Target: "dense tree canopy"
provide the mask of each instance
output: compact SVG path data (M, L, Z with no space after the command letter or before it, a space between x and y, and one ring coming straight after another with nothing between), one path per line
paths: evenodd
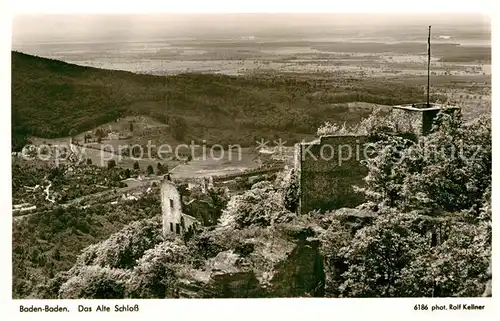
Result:
M421 88L394 81L379 82L368 79L353 80L348 79L332 83L323 79L304 80L280 75L237 77L223 75L195 74L178 75L165 77L133 74L129 72L105 70L68 64L61 61L40 58L12 51L12 146L17 151L26 143L27 136L50 137L68 136L71 129L81 133L126 115L148 115L169 125L173 138L180 141L205 140L209 143L253 145L256 137L267 137L274 140L276 134L288 142L299 141L305 134L313 135L324 119L340 120L349 123L353 123L368 115L370 110L352 112L347 106L331 106L335 104L359 101L389 105L417 101L423 94Z
M464 123L459 115L452 116L442 113L439 117L440 128L427 136L422 136L415 142L399 136L387 135L373 145L377 152L376 156L366 161L369 171L366 181L366 187L362 189L371 201L407 210L416 209L429 213L440 211L452 212L468 209L478 210L481 203L482 196L491 184L491 119L487 117L480 118L470 123Z

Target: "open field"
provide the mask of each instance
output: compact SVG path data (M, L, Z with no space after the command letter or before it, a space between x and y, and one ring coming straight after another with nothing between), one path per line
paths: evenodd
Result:
M233 148L232 152L215 147L214 148L199 146L194 149L193 159L187 162L183 162L166 157L162 159L147 158L147 155L141 159L118 155L102 150L96 149L101 145L95 144L94 148L78 146L78 150L84 154L85 158L91 159L93 164L100 166L107 166L108 160L114 159L118 167L133 169L133 165L136 160L139 163L140 169L144 170L150 165L155 169L159 162L167 166L171 171L172 176L177 178L196 177L231 174L258 167L261 163L254 148ZM69 138L57 139L32 138L33 144L66 144ZM180 153L190 154L191 150L186 146L185 148L179 148ZM65 160L60 163L67 163Z
M236 150L231 152L227 151L214 150L213 153L208 153L205 158L202 156L197 159L194 159L186 164L180 164L171 171L172 177L177 178L199 177L210 176L217 176L237 173L258 167L261 163L252 148L241 149L241 153Z
M139 41L118 41L105 43L88 41L84 43L30 43L14 44L15 50L82 65L108 69L163 75L194 72L199 73L219 73L233 75L268 72L361 72L376 77L398 74L399 75L420 74L426 72L427 52L425 34L427 30L412 30L414 34L409 34L402 30L398 33L393 30L330 30L328 37L320 37L312 32L298 39L291 33L279 36L242 36L187 38L143 39ZM459 26L455 30L445 29L436 31L432 41L433 70L437 75L448 73L461 73L469 75L491 73L491 46L488 31L482 30L482 34L468 35L463 33ZM440 33L446 33L449 38L443 40Z
M284 53L269 54L264 51L250 57L232 57L227 52L223 52L232 58L225 59L217 56L201 58L197 56L167 57L160 57L153 59L148 57L134 56L127 58L114 57L95 59L81 59L68 55L63 56L53 55L46 55L50 58L60 59L80 65L115 70L126 70L138 73L144 73L158 75L168 75L182 73L217 73L231 75L238 75L274 72L303 72L328 73L335 72L378 77L397 75L426 75L426 52L412 52L407 54L397 53L390 51L380 53L374 52L364 54L337 52L312 52L304 53L301 48L290 48ZM486 75L491 74L491 61L478 56L478 60L473 56L469 59L465 59L454 61L452 57L445 61L438 57L433 58L432 71L437 75L445 74L460 75ZM473 69L470 64L477 64ZM487 50L491 50L488 46Z

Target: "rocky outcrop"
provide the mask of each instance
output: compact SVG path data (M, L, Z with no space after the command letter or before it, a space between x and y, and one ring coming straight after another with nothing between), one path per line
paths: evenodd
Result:
M324 261L323 257L319 252L320 243L318 239L310 237L308 239L299 239L297 245L293 250L287 257L287 258L275 266L275 274L271 280L267 291L270 297L324 297L325 276L324 269Z
M179 274L179 297L190 298L230 298L309 297L337 296L332 289L339 286L333 276L339 276L347 269L342 260L337 260L336 248L326 252L324 246L330 247L339 242L325 239L324 234L348 240L361 228L371 224L377 214L369 210L343 208L332 212L310 217L297 217L290 222L276 223L268 228L251 226L240 229L225 228L219 227L205 233L204 240L197 245L206 259L201 268L190 268ZM213 248L217 251L206 251ZM330 276L327 281L326 273Z
M253 271L246 269L240 265L242 260L239 255L230 251L226 251L220 253L214 258L207 261L205 270L199 270L193 269L181 272L178 284L178 294L180 298L248 298L261 297L264 292L259 283Z
M204 269L190 269L179 273L178 296L182 298L252 298L275 297L323 297L325 279L323 258L319 250L320 245L318 239L302 235L299 239L291 240L277 237L274 241L254 239L247 240L245 246L241 246L237 252L229 251L220 252L216 257L207 260Z
M367 226L371 225L374 220L377 216L375 212L365 209L342 208L335 211L326 213L323 214L319 225L326 230L331 224L333 220L339 221L342 226L348 227L352 236L360 229Z

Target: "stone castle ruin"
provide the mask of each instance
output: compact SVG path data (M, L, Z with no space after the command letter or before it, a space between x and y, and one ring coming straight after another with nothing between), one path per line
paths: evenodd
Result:
M362 152L358 152L358 158L355 151L363 149L366 142L366 136L352 136L328 136L322 137L315 141L307 143L298 144L296 151L296 169L298 176L300 193L299 206L299 213L307 213L316 209L336 209L344 207L354 207L363 202L363 197L352 190L352 186L360 183L367 174L367 170L360 162Z
M299 191L298 214L304 214L314 210L326 211L344 208L353 208L365 202L364 195L355 192L352 186L363 186L368 170L361 162L373 152L368 146L370 142L368 135L354 134L342 135L324 135L313 141L296 144L295 151L294 170L297 174ZM452 112L459 110L457 107L445 106L435 104L431 105L424 104L403 105L393 106L391 111L397 120L395 127L396 134L428 135L431 131L439 111ZM175 184L168 177L162 181L161 194L163 225L163 234L181 235L194 230L195 224L202 223L194 217L183 212L182 198ZM192 182L188 182L188 188L201 187L203 191L214 185L213 179L201 178ZM203 225L212 225L214 222L204 222Z
M364 183L363 179L367 174L367 168L361 163L370 154L367 145L369 143L366 135L351 134L353 135L339 135L323 136L311 142L295 144L295 158L294 167L298 176L299 196L298 213L304 214L314 210L328 211L345 207L356 207L364 202L364 196L355 192L352 186L362 186ZM424 104L402 105L394 106L391 111L397 120L396 129L397 133L409 133L417 135L426 135L431 131L437 115L440 111L453 112L460 109L455 107L432 104Z
M450 113L459 110L458 107L435 104L417 103L419 104L405 105L397 105L392 107L392 113L396 115L396 119L398 119L397 128L397 132L408 133L413 133L419 135L426 135L430 133L435 122L437 116L440 111Z
M194 226L197 222L196 218L195 218L182 212L182 205L181 196L174 183L168 179L164 179L161 184L161 195L162 217L163 235L182 235L187 232L191 232L194 230Z

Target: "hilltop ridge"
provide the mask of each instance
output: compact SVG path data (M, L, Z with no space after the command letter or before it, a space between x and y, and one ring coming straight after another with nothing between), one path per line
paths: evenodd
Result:
M422 88L389 80L384 81L369 79L328 79L326 75L305 79L279 74L261 74L253 76L233 76L206 74L183 74L165 77L79 66L56 60L39 57L12 51L12 139L13 149L20 149L29 136L48 138L67 136L72 129L81 132L127 115L147 115L163 123L169 124L172 129L182 128L182 140L206 140L210 143L227 143L253 144L256 137L273 138L278 136L292 143L315 133L317 127L326 120L352 123L369 114L371 110L357 108L355 112L347 105L338 104L359 101L388 105L419 100L423 93Z

